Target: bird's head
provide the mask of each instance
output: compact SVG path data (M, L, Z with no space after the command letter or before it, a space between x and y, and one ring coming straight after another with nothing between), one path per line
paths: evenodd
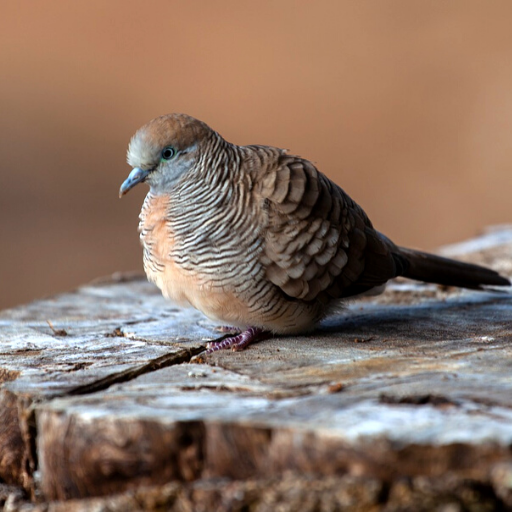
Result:
M127 154L127 161L133 168L127 179L122 184L119 192L120 198L139 183L146 182L156 193L168 191L178 180L182 176L194 167L198 161L202 152L203 147L215 133L205 123L184 114L169 114L152 120L137 131L130 142Z

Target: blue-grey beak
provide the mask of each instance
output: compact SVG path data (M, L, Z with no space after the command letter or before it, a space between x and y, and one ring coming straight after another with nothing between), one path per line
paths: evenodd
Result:
M122 184L119 191L119 196L120 198L124 195L131 189L138 184L144 181L148 175L150 171L149 170L145 170L138 168L134 168L130 173L128 177Z

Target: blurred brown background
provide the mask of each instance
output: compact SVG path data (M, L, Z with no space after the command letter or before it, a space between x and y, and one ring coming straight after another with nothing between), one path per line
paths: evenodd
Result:
M124 160L127 144L134 131L152 117L174 111L185 112L202 119L232 142L275 144L312 160L364 207L378 228L400 244L428 248L470 237L489 224L512 221L511 189L512 185L512 2L453 1L449 2L396 1L208 1L47 0L43 2L2 2L0 9L0 213L1 217L0 308L70 288L107 273L143 268L136 226L146 187L138 187L120 202L117 197L119 185L130 171Z

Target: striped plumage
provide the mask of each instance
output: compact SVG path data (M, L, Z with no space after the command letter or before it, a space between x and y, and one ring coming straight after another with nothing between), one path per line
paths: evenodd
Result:
M172 114L155 119L140 129L131 140L128 152L128 162L134 169L121 188L122 195L139 182L146 181L151 188L141 210L139 230L144 252L144 266L148 279L156 283L166 297L182 303L189 303L214 320L243 328L255 327L251 335L244 335L213 346L212 350L232 345L241 349L259 332L297 333L309 330L344 298L383 289L385 282L398 275L440 283L475 288L485 285L507 285L509 281L490 270L398 247L374 229L366 214L344 191L322 174L307 160L289 155L282 149L264 146L237 146L229 143L202 122L182 114Z

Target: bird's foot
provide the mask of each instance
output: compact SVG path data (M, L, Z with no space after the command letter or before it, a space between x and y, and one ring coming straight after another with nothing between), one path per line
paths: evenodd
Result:
M208 354L216 351L230 348L234 351L240 351L247 347L252 342L261 340L264 337L270 334L259 328L255 327L251 327L237 335L228 337L220 341L212 342L207 343L207 348L206 353Z

